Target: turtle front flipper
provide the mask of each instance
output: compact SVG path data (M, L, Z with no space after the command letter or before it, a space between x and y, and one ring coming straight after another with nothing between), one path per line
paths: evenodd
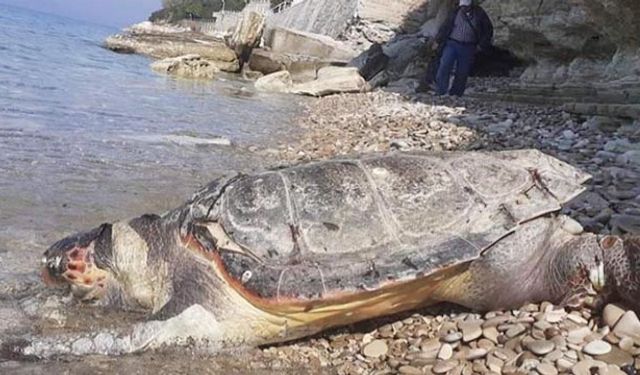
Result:
M138 323L131 327L90 332L79 334L67 334L3 338L0 348L0 361L32 358L49 359L69 355L89 355L93 354L110 355L121 355L138 353L150 349L156 349L167 346L191 346L196 345L200 350L214 352L219 351L225 344L224 340L225 334L231 327L227 327L222 323L218 322L212 313L201 305L196 304L187 308L179 314L167 320L154 320Z

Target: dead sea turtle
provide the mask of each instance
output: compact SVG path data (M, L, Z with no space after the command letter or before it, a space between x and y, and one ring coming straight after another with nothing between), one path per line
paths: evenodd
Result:
M150 320L116 336L125 344L102 352L131 352L164 344L200 340L215 348L272 343L302 337L333 327L446 301L478 310L517 307L525 303L546 300L561 304L579 304L597 296L616 296L635 304L640 296L637 271L640 267L640 240L583 233L579 223L558 214L561 205L578 195L589 176L567 164L535 150L488 153L474 152L375 155L351 159L323 161L259 173L219 179L194 195L186 205L160 216L150 215L106 225L59 241L44 253L44 277L48 280L68 283L78 298L116 307L148 310Z

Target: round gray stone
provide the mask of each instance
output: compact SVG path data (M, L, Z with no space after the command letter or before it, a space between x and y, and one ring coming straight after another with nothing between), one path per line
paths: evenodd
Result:
M453 349L451 345L446 343L444 344L443 344L439 351L437 355L437 358L443 360L448 360L452 358L453 354Z
M436 374L443 374L448 372L457 366L458 362L457 361L453 361L449 360L451 361L443 361L436 363L434 367L432 368L432 372Z
M473 322L466 322L459 324L463 334L463 342L469 342L478 339L482 334L481 321L477 321Z
M545 355L551 352L555 349L555 345L553 342L546 340L535 340L527 343L526 347L535 354L540 356Z
M477 348L475 349L471 349L468 353L465 358L467 360L473 360L485 357L487 354L487 350L481 348Z
M620 337L633 336L640 336L640 321L634 311L631 310L624 313L617 322L614 327L613 332Z
M447 334L447 335L443 337L443 341L447 343L453 343L461 340L463 336L463 334L459 332L452 332L454 333Z
M602 355L606 354L610 352L612 348L610 344L604 341L600 340L595 340L590 342L586 345L582 349L584 353L594 356L598 355Z
M558 373L557 369L552 365L547 363L541 363L536 367L536 371L540 373L542 375L557 375Z

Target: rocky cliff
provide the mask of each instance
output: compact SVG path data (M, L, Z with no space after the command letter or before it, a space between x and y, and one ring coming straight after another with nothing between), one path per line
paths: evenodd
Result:
M538 1L516 0L488 0L482 3L496 25L495 43L512 51L522 58L533 63L521 78L530 82L550 82L559 83L568 82L621 80L639 82L640 74L640 0L542 0Z
M520 77L519 83L492 96L501 99L566 105L570 110L587 114L599 114L632 117L640 117L640 21L640 0L484 0L481 4L493 20L495 27L495 45L511 52L524 61L527 67ZM423 24L419 33L398 35L384 46L385 53L391 52L391 64L395 63L392 80L414 78L417 70L412 59L419 56L420 38L433 37L449 11L456 6L458 0L427 0L420 8L405 16L407 22L414 22L417 16L422 18ZM393 61L400 58L409 66L399 66ZM399 49L399 42L407 46Z

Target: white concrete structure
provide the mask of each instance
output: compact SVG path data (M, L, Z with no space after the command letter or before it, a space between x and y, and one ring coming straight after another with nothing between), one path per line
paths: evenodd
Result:
M299 0L286 9L269 17L266 24L271 27L281 27L330 36L335 38L343 32L351 19L356 16L374 22L382 22L394 26L400 26L412 10L424 5L426 0Z

